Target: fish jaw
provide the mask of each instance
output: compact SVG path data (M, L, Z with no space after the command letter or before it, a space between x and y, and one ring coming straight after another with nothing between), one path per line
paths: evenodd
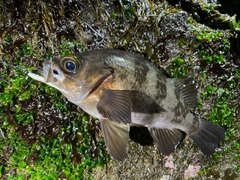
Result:
M65 90L58 87L52 83L50 82L46 82L44 78L44 77L34 73L29 72L28 75L30 77L35 80L42 82L54 88L55 88L60 91L66 94L69 94L69 92L65 91Z
M54 88L55 88L61 92L65 94L69 94L69 92L55 85L53 81L52 81L50 77L51 65L51 61L45 61L43 64L43 71L42 71L38 74L37 74L30 72L29 71L28 76L35 80L42 82Z

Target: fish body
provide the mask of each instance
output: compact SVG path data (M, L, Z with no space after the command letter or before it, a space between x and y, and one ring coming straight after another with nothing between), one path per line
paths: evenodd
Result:
M147 127L159 150L164 154L168 155L174 150L184 137L184 133L188 134L199 147L204 154L208 155L212 154L217 146L224 138L225 129L195 116L190 112L196 107L197 99L197 91L195 83L191 78L187 77L176 79L167 78L156 66L143 57L136 54L114 49L101 49L54 59L51 61L45 61L43 65L43 74L39 79L32 73L28 74L33 78L41 81L60 90L68 100L82 108L86 112L92 116L99 119L105 142L112 156L116 159L123 160L126 155L126 149L129 137L129 132L130 126L143 126Z

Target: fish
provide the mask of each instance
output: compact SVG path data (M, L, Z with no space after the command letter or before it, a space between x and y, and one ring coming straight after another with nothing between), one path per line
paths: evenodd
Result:
M165 155L171 154L181 142L184 138L186 134L193 140L205 156L213 154L218 146L224 139L225 129L222 127L193 114L197 104L197 87L195 81L190 77L183 77L175 79L168 78L156 65L152 63L146 58L138 54L121 50L113 49L98 49L80 53L67 55L63 57L56 57L51 60L47 60L43 62L43 68L38 74L30 72L28 74L31 78L44 83L57 89L70 101L95 118L99 119L104 140L109 152L114 159L121 161L127 156L127 149L129 138L129 131L131 126L143 126L147 128L155 143L160 152Z

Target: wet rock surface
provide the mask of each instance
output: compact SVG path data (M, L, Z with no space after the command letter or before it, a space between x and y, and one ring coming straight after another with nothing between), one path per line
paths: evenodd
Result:
M175 3L154 1L117 1L82 1L48 1L17 1L1 1L0 42L0 69L1 73L0 82L0 129L0 144L2 148L0 158L0 177L4 179L20 176L26 179L34 179L29 171L29 166L36 166L50 155L54 156L61 154L61 160L66 166L84 164L75 176L70 176L74 168L68 173L60 164L54 171L58 179L91 179L186 179L190 178L199 179L238 179L240 175L240 146L239 83L240 75L239 64L239 28L225 28L225 22L231 23L229 19L225 19L224 26L212 27L208 23L210 19L216 17L209 15L206 24L203 19L197 22L192 7L196 7L207 14L205 7L217 5L221 1L200 1L196 3L188 3L191 1L178 1L183 4L187 2L192 11L189 11ZM198 84L199 94L198 108L192 112L227 129L225 141L219 147L216 154L210 157L205 157L187 136L178 148L169 156L162 155L153 143L151 138L144 128L132 128L130 134L131 140L129 141L128 156L122 163L109 158L101 134L98 121L90 117L79 108L69 102L56 91L30 79L26 74L30 67L39 68L45 59L49 59L56 55L62 55L72 52L77 53L86 50L106 48L116 48L139 53L153 62L168 76L174 78L185 76L192 76ZM24 147L31 147L30 152L24 152L17 158L27 163L22 167L16 164L15 152L22 152L20 145L23 141ZM63 152L67 147L71 147L68 153ZM58 146L62 152L54 154L55 149L59 151ZM48 145L48 152L42 153ZM89 158L92 162L84 161ZM96 161L95 165L88 165ZM10 140L16 138L17 142ZM201 13L196 16L201 18ZM50 178L50 173L45 175Z

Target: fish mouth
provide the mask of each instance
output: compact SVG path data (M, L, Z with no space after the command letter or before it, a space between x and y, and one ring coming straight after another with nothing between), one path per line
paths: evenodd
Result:
M51 68L51 62L44 62L43 65L43 69L39 69L35 70L32 72L28 72L28 76L35 80L42 82L52 87L57 89L62 92L66 94L68 94L70 93L63 89L62 89L57 86L52 82L48 81L49 76Z
M35 80L45 83L44 77L43 74L43 70L42 69L38 69L31 72L28 72L28 76Z

